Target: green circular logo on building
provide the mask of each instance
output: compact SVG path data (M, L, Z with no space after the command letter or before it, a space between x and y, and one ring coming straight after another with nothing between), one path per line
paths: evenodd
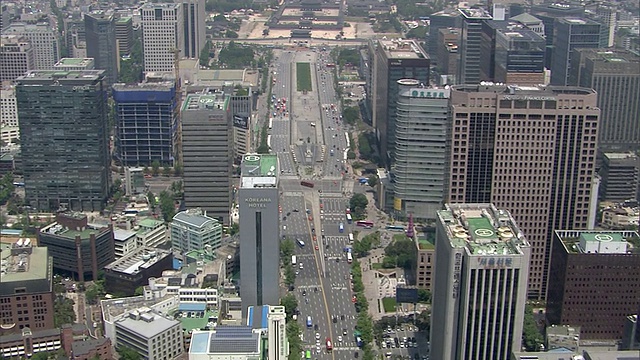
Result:
M495 233L491 230L487 229L476 229L474 232L476 236L487 237L491 236Z

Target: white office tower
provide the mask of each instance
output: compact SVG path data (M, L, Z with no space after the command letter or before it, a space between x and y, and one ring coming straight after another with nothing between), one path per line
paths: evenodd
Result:
M158 3L146 3L140 9L143 39L143 49L144 71L161 73L166 72L173 72L176 58L181 58L185 54L180 54L184 48L184 21L183 17L182 4Z
M445 204L445 210L438 211L436 234L436 253L431 322L431 358L453 360L509 360L513 351L520 349L527 288L530 254L530 246L508 211L498 209L492 204L460 204Z
M402 79L398 82L399 92L396 108L395 153L395 160L392 167L392 172L395 180L393 184L394 196L394 210L399 217L408 217L411 213L415 219L435 219L437 210L441 209L445 194L444 189L446 175L445 166L445 156L447 140L447 129L449 109L449 89L425 88L418 80L410 79Z
M182 31L184 48L182 48L181 55L183 57L198 59L201 51L203 49L206 42L206 26L205 19L206 15L205 6L205 0L176 0L175 3L181 3L182 7L184 23L184 30Z
M2 35L16 35L25 37L30 41L34 51L35 59L35 69L42 70L50 70L60 58L60 45L56 30L47 23L30 24L22 23L12 23L7 28L2 31Z
M286 360L289 354L288 343L286 333L286 315L284 306L269 306L267 315L268 325L268 350L269 354L268 359L273 360Z

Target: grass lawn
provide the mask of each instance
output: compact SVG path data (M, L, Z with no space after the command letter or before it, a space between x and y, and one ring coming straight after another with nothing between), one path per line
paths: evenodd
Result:
M371 266L372 264L372 269L376 270L383 269L383 264L381 263L372 263Z
M394 312L396 309L396 302L395 298L394 298L387 297L382 299L383 306L386 313L390 312Z
M297 91L312 91L311 70L310 63L296 63L296 73L297 87Z
M394 235L393 236L393 240L395 241L407 239L407 236L404 234L396 234Z

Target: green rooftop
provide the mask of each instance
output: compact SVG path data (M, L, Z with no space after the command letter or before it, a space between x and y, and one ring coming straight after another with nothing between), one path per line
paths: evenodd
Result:
M182 111L205 110L214 110L227 111L230 97L225 94L221 93L215 94L189 94L183 103Z
M426 239L418 238L418 245L420 250L431 250L435 249L435 245L430 241Z
M491 223L487 218L483 217L477 218L468 218L469 230L469 234L474 241L486 241L497 240L497 236L494 228Z
M83 63L85 64L90 61L88 60L90 59L80 58L61 58L58 63L61 65L74 66L82 65Z
M209 310L205 312L203 317L192 317L194 318L185 317L179 318L182 328L184 332L189 332L195 330L199 330L205 328L207 325L209 317L218 318L218 312Z
M130 21L131 21L131 17L123 17L119 18L116 22L119 23L126 23Z

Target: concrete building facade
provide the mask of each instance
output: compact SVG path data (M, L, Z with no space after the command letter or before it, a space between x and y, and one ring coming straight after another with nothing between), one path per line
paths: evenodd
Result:
M481 64L489 60L482 57L482 53L481 49L482 45L483 33L482 29L485 21L493 18L486 10L480 9L459 9L462 19L460 43L458 44L459 60L456 83L459 84L478 84L482 80L481 69Z
M87 57L95 59L95 69L105 70L105 78L108 86L117 82L119 65L118 50L116 39L116 18L112 12L99 11L84 14L85 36Z
M576 83L572 83L570 79L573 63L572 59L576 53L575 49L582 48L600 48L600 34L602 25L592 20L584 18L569 17L556 19L554 24L553 51L551 58L551 84L560 86L573 85L577 85Z
M222 224L217 220L208 216L201 209L197 208L183 211L176 214L170 224L171 238L172 246L173 250L185 254L193 250L201 250L207 248L210 250L214 250L218 248L222 245Z
M446 204L445 210L438 211L436 225L436 251L438 255L433 290L431 325L431 356L435 359L468 360L510 360L512 351L520 350L524 314L523 310L527 296L528 269L531 252L530 246L516 222L508 211L496 208L493 204Z
M638 312L638 300L640 296L640 287L636 286L640 281L640 250L637 246L640 242L640 237L636 231L586 231L556 230L554 233L546 316L550 324L580 326L581 339L587 340L622 339L626 318L631 314Z
M35 54L34 49L29 39L24 36L14 35L2 35L0 38L0 81L12 81L23 75L27 72L35 69Z
M35 70L49 70L60 59L60 46L56 31L48 23L28 24L16 22L11 24L1 32L4 35L17 35L25 37L30 41L34 51L35 61Z
M53 262L46 247L33 247L30 239L21 239L12 245L2 244L1 256L3 267L2 280L0 288L0 335L15 334L21 333L24 329L43 330L54 328Z
M178 97L176 91L175 82L168 81L135 84L113 84L113 97L115 104L115 118L116 126L115 139L116 157L123 166L149 166L155 161L165 166L173 166L177 154L179 120Z
M15 91L15 86L2 84L2 91L0 91L0 123L2 127L15 127L19 126L17 101Z
M173 254L169 251L156 248L140 247L139 248L107 265L104 268L105 288L107 292L119 294L134 295L136 288L147 285L149 278L161 276L163 271L173 269Z
M130 55L134 40L133 35L133 18L129 16L124 16L117 19L115 23L115 33L118 50L119 59L121 57Z
M116 348L123 346L129 347L137 352L143 359L151 359L166 358L173 359L184 353L183 342L183 335L180 321L168 318L147 308L142 308L131 312L126 316L115 321Z
M633 200L638 198L638 187L640 179L640 160L637 155L632 152L625 153L603 153L603 163L600 172L602 180L599 195L601 200L614 202L623 202L629 200Z
M229 97L222 93L192 94L188 95L182 106L182 147L184 194L185 203L188 208L200 208L207 212L208 216L218 220L223 224L229 224L229 217L231 201L231 188L230 179L233 160L231 156L231 129L229 117Z
M201 50L204 48L206 41L206 19L205 0L177 0L176 3L181 2L183 14L183 25L184 27L182 31L184 48L181 56L195 59L199 59Z
M286 315L284 306L269 306L267 316L268 325L267 334L269 343L268 346L268 350L269 354L268 359L279 360L286 360L289 354L289 350L286 331Z
M16 92L20 129L26 203L38 210L55 211L62 209L89 211L98 211L103 209L110 191L110 167L107 98L103 70L95 70L59 72L55 70L37 70L17 79Z
M531 262L529 280L529 297L544 298L546 293L551 232L560 228L575 229L588 228L591 212L590 202L596 194L591 192L594 179L598 125L601 110L597 108L597 93L591 89L572 87L542 87L486 84L453 86L451 93L450 149L447 174L449 178L448 201L467 203L493 203L500 208L509 209L531 244Z
M435 219L437 210L442 208L445 192L445 158L447 137L446 133L449 116L448 105L450 89L444 89L420 87L420 81L411 79L398 80L399 93L397 102L396 127L395 161L392 167L394 194L394 210L400 218L407 218L411 213L415 219Z
M249 306L274 305L279 305L279 265L280 241L279 198L278 181L279 167L277 155L246 154L241 165L241 176L240 187L238 191L239 215L241 220L239 232L240 240L240 261L242 270L240 274L240 293L242 300L243 315Z
M182 4L158 3L146 3L140 8L140 12L142 29L142 37L144 64L144 71L162 73L173 72L176 59L185 56L185 54L175 53L184 51L184 36L182 33L184 28L184 24Z
M95 70L95 60L92 58L61 58L55 65L54 63L53 69L61 71L72 71Z

